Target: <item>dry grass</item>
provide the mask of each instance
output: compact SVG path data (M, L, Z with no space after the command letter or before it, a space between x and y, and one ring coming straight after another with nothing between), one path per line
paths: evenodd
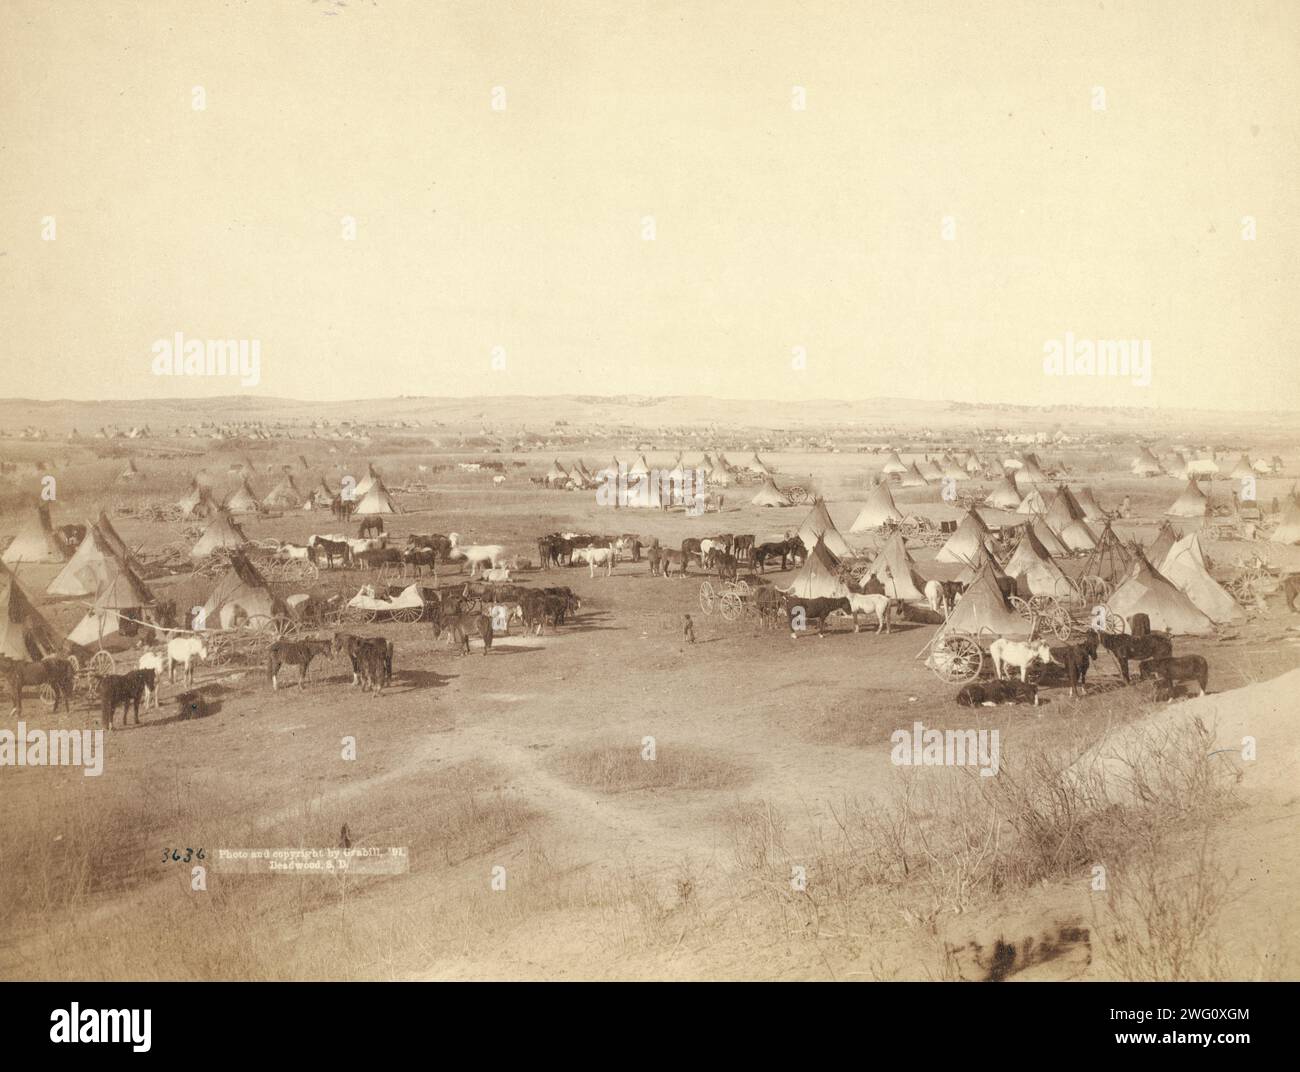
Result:
M555 757L550 764L555 773L575 785L605 793L618 793L650 789L711 790L736 788L749 782L749 772L744 768L708 750L683 746L657 747L654 759L644 758L641 747L608 744L563 753Z

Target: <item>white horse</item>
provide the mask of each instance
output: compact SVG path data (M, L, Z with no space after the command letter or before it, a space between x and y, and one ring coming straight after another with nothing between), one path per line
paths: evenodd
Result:
M478 569L485 567L498 568L507 553L502 545L459 545L459 534L451 533L448 537L451 549L448 557L454 559L464 559L470 563L470 576L473 577Z
M138 661L138 670L152 669L155 673L155 685L153 689L147 691L145 702L146 710L151 696L155 710L159 707L159 696L163 672L165 667L166 659L166 652L145 652Z
M946 605L942 586L938 580L928 580L924 587L924 595L931 610L936 613L946 613Z
M1056 662L1048 645L1042 642L1032 644L1000 638L990 645L990 655L993 661L997 679L1004 679L1004 667L1020 668L1023 683L1027 681L1028 669L1036 660L1046 665Z
M174 670L177 663L183 665L186 686L193 685L193 661L196 656L201 660L206 660L207 656L206 644L201 637L191 635L187 636L174 637L168 641L166 652L169 681L174 683Z
M883 631L888 633L892 631L890 613L892 600L887 596L879 594L862 594L849 592L848 598L855 618L855 632L859 631L856 619L858 613L874 613L878 620L877 634Z
M584 549L585 558L589 565L590 576L595 578L597 565L605 565L605 575L610 577L616 556L616 552L611 548L603 548L592 547Z

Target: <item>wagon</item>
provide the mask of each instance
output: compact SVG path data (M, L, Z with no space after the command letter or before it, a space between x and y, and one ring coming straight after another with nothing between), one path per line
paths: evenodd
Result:
M408 624L418 622L425 614L425 599L418 584L414 583L403 589L384 588L385 595L378 595L374 586L366 585L341 609L341 622L368 624L374 622L382 615L387 615L391 620Z
M1067 596L1035 595L1026 599L1019 596L1009 596L1010 606L1029 624L1031 640L1049 636L1061 641L1076 639L1100 624L1102 631L1115 634L1125 632L1127 628L1124 617L1112 611L1098 595L1104 591L1108 594L1109 586L1103 582L1104 588L1089 586Z
M765 621L775 609L779 601L779 595L770 582L756 575L751 575L732 581L724 581L718 589L708 580L702 582L699 595L699 604L704 613L711 614L716 609L724 620L730 622L738 621L743 617Z
M999 636L986 627L978 633L955 631L947 632L937 639L932 638L920 654L926 656L925 665L942 680L950 684L964 684L978 678L984 665L986 648Z

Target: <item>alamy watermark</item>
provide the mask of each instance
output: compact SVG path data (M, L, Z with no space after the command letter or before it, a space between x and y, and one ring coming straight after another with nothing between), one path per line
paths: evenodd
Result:
M18 721L16 731L7 729L0 730L0 766L81 766L86 777L96 777L103 773L104 730L29 730L25 721Z
M151 345L153 374L160 376L223 376L238 377L242 386L253 387L260 383L261 342L256 339L186 339L182 332L176 332L172 338L159 338Z
M897 766L967 766L980 768L979 775L988 777L996 775L999 769L1000 735L998 730L979 729L951 730L926 729L920 721L915 721L911 730L900 729L891 733L891 762Z
M1049 339L1044 344L1043 371L1046 376L1062 376L1131 377L1134 387L1150 386L1152 375L1151 343L1149 339L1076 339L1072 332L1066 332L1063 339Z

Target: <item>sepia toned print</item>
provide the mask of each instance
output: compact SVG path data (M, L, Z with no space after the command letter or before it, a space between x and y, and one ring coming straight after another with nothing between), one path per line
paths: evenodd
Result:
M1300 847L1288 818L1300 773L1300 376L1296 281L1300 10L1291 4L557 2L521 5L364 0L9 3L0 8L0 674L0 978L8 980L399 980L1268 981L1300 978ZM149 1041L149 1009L119 1024L89 996L59 1013L57 1041Z

